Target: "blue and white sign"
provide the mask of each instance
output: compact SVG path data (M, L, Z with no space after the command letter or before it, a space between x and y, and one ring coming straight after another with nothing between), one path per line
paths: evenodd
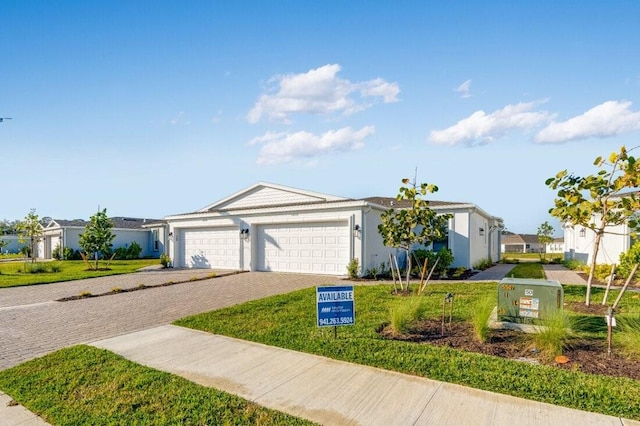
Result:
M332 326L353 325L355 321L354 292L352 286L328 286L324 287L316 287L317 305L317 324L319 327Z

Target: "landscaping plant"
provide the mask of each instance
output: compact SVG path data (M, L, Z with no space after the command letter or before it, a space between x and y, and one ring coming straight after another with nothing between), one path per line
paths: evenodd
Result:
M472 313L471 319L471 323L473 327L474 333L478 341L485 344L489 339L491 329L489 323L493 310L496 306L496 299L495 295L490 295L478 300L475 304L475 308Z

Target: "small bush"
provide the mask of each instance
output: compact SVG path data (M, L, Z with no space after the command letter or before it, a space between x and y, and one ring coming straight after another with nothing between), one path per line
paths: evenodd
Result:
M427 305L424 297L418 296L411 296L413 297L404 298L401 302L394 305L390 308L390 322L391 326L396 333L404 334L409 332L412 324L423 317L426 311Z
M92 296L92 293L88 291L84 291L79 294L80 297L88 297Z
M433 273L434 276L446 276L446 273L449 267L453 262L454 258L450 249L444 247L437 252L431 250L419 249L414 250L411 254L415 264L412 269L412 274L416 276L421 276L425 258L427 261L427 268L429 272L437 260L438 262Z
M119 287L113 287L112 289L111 287L111 292L114 293L119 293L123 291L123 289Z
M63 256L63 255L60 244L58 243L55 247L52 252L52 258L58 260L62 260Z
M477 270L483 270L487 269L492 266L493 266L493 263L491 259L488 258L480 260L473 265L473 268Z
M61 265L56 263L53 263L49 265L50 272L55 273L60 272L61 270Z
M477 302L472 314L471 321L474 331L474 333L479 342L484 343L488 341L490 333L489 321L493 310L496 305L496 297L492 295L482 299Z
M160 257L160 262L163 267L164 268L166 268L170 266L171 260L168 254L164 253L162 253Z
M351 279L355 279L358 278L360 269L359 260L356 258L352 258L349 262L347 266L348 277Z
M579 260L575 259L568 259L563 262L563 263L566 268L572 270L583 270L581 269L587 265L583 262Z
M139 259L142 251L142 247L134 240L130 245L126 245L115 249L116 258L119 259L124 260ZM111 257L108 254L107 257Z
M531 346L537 350L543 359L548 361L559 355L562 355L563 351L568 347L571 339L575 337L574 327L568 313L563 310L559 310L554 313L546 316L546 320L543 323L544 327L541 327L538 333L527 334L531 340Z
M617 323L618 323L613 335L615 346L620 348L621 353L626 357L640 359L640 316L636 316L632 317L623 317L617 318Z

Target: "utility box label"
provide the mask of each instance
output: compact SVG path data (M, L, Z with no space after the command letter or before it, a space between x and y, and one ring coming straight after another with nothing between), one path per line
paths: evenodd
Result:
M352 286L328 286L324 287L316 287L317 313L317 323L318 327L350 325L355 324L354 291Z
M531 297L520 297L519 302L519 316L525 318L539 318L539 299ZM525 289L525 294L527 292Z

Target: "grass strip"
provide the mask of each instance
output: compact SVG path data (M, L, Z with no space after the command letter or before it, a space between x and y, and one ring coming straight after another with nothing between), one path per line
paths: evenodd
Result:
M46 270L50 271L52 266L58 271L55 272L42 272L36 273L24 272L25 262L4 262L0 263L0 288L51 283L68 281L114 275L132 273L143 267L153 265L159 265L159 259L137 259L135 260L115 260L110 263L108 270L100 270L96 271L88 270L85 261L66 261L36 262L36 265L42 264L47 266Z
M513 269L508 273L508 277L513 278L519 278L544 279L545 277L543 267L541 263L535 263L522 263L515 265Z
M251 302L220 310L181 319L174 324L201 330L337 359L434 379L553 404L632 419L640 419L640 382L632 379L601 376L511 360L428 345L383 339L375 330L389 320L389 306L398 303L398 297L391 294L391 286L367 286L355 287L356 325L338 328L338 339L333 339L333 328L316 328L316 296L313 288ZM497 292L497 284L429 284L426 310L434 318L441 314L443 297L449 292L455 292L454 321L468 321L479 300ZM567 301L577 301L584 298L584 288L576 288L568 290ZM629 312L638 311L640 303L626 294L623 303Z
M82 345L65 349L0 372L0 388L22 405L41 416L48 422L58 425L214 425L242 425L249 424L272 425L309 425L314 423L280 412L265 408L228 393L199 385L182 378L134 363L108 351Z

